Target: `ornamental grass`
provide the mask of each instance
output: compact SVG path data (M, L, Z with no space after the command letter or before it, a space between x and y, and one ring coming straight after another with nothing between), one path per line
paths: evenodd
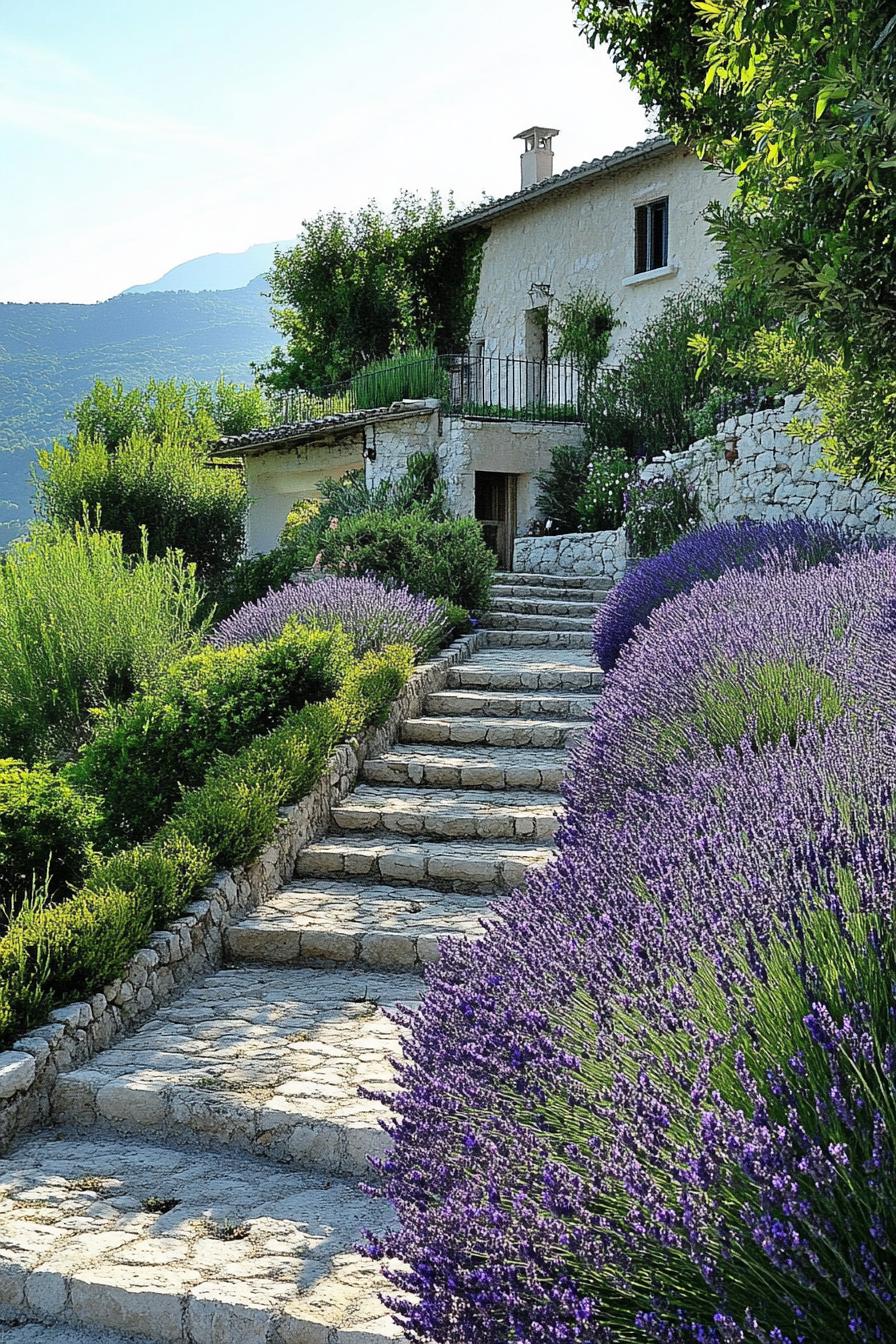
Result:
M896 902L896 739L888 681L874 672L894 664L894 560L865 555L809 573L734 574L672 602L626 652L578 752L555 860L503 903L477 943L445 943L421 1008L402 1017L408 1033L382 1177L400 1218L395 1232L370 1244L394 1286L389 1304L411 1339L442 1344L637 1344L828 1344L896 1338L892 1251L896 1234L896 1053L894 909ZM674 699L691 657L706 670L714 636L740 670L732 685L746 692L750 640L764 673L721 736L694 699ZM617 682L634 697L652 687L646 718L678 724L687 708L687 744L673 739L659 779L640 770L600 783L610 747L621 762L633 719L623 716Z

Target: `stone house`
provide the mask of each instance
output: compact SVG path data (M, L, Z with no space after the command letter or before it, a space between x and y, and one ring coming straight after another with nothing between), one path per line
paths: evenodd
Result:
M522 133L521 190L454 219L449 229L483 237L482 265L468 351L446 352L452 393L447 402L402 402L377 410L351 411L311 420L293 419L272 429L221 441L216 453L242 457L250 496L249 550L262 553L275 545L288 513L298 499L314 497L319 480L364 467L369 484L401 474L411 452L435 451L453 512L479 518L504 567L512 566L513 542L537 516L537 474L547 468L554 446L582 442L576 369L551 360L551 320L558 304L578 291L605 291L616 305L619 323L609 357L679 287L714 275L719 253L707 234L702 215L711 201L730 197L731 182L703 165L693 154L661 137L555 174L553 144L557 130L535 126Z

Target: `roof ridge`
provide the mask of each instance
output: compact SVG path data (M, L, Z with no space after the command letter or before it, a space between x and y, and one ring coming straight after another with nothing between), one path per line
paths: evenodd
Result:
M648 152L676 148L676 143L667 136L661 134L647 138L632 145L575 165L536 183L505 196L485 203L458 215L449 221L446 227L450 230L474 224L477 220L512 209L542 195L634 160Z

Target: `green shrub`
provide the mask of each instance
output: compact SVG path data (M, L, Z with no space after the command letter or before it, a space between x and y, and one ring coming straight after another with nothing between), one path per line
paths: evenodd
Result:
M139 841L152 832L170 812L181 790L199 784L216 754L231 755L309 700L323 699L337 690L348 668L352 645L341 630L316 630L290 623L275 640L221 650L206 647L172 665L154 684L100 715L94 737L69 772L79 786L103 799L103 842Z
M700 508L696 493L680 472L674 470L670 476L649 481L638 481L626 494L625 531L633 555L641 557L654 556L667 549L685 533L696 527L700 521Z
M153 926L158 928L178 916L189 902L198 896L213 876L214 869L208 849L193 844L186 835L173 834L160 837L148 844L121 851L104 860L97 868L89 883L91 889L98 892L114 889L132 893L140 905L151 909Z
M212 767L203 785L186 793L176 807L165 834L178 836L207 849L217 869L251 862L270 841L277 821L279 807L284 799L284 778L278 770L250 777L244 772L242 758L223 758Z
M550 468L536 477L540 490L536 503L539 511L550 525L550 531L556 533L569 533L579 530L579 506L592 454L591 450L584 446L559 445L552 450Z
M690 443L694 435L693 415L706 403L708 387L740 393L745 386L744 376L728 362L726 354L744 346L765 318L765 304L757 297L728 294L720 284L708 285L701 282L684 288L665 299L661 311L638 329L621 352L621 362L617 368L601 370L591 386L586 411L586 431L590 447L612 449L627 457L653 456L665 450L680 450ZM693 338L713 333L711 358L702 357Z
M366 365L351 378L354 405L359 409L384 407L402 399L437 398L445 402L450 394L450 375L441 363L438 353L433 346L411 347L405 353L374 361Z
M257 738L233 757L220 757L210 769L202 785L184 794L162 834L169 840L181 836L209 855L215 868L250 863L270 841L281 805L302 798L320 778L334 744L384 720L391 705L413 668L413 652L408 646L391 646L382 653L368 653L350 668L338 693L327 702L307 705L271 732Z
M414 662L414 650L408 645L389 645L381 652L368 652L352 665L340 689L330 703L334 712L341 737L356 735L368 726L379 726L385 719L394 700L410 677Z
M76 526L71 532L57 526L37 527L28 539L12 545L0 563L0 751L29 760L71 749L81 735L91 709L123 698L165 664L197 643L192 628L201 597L192 570L174 555L152 562L145 553L133 562L124 557L120 536Z
M150 557L162 556L171 549L179 549L204 580L213 580L233 567L242 555L248 497L239 471L208 466L194 444L171 436L157 441L147 434L134 434L112 450L99 440L78 437L68 446L58 443L51 450L38 452L39 471L35 481L38 512L47 520L71 529L86 515L106 530L121 533L125 554L141 554L145 539Z
M323 566L344 574L370 575L407 586L412 593L441 598L472 611L486 607L495 568L495 558L484 542L479 524L470 518L433 521L421 511L415 510L404 514L379 514L372 512L340 521L338 528L326 531L320 539Z
M615 529L621 526L624 518L624 500L629 483L634 473L631 464L623 457L598 453L590 460L586 483L578 502L578 516L581 529L585 531L598 531Z
M153 907L142 890L126 891L112 885L99 890L88 887L66 901L52 906L30 901L19 912L0 941L0 984L13 1031L20 1031L44 1019L53 1004L82 997L119 975L132 952L144 942L153 928Z
M257 388L238 384L221 377L214 386L194 381L162 380L151 379L143 386L126 390L120 378L108 383L98 379L91 390L67 415L76 427L75 437L103 444L113 452L134 435L148 437L157 443L168 440L202 449L220 435L238 434L269 424L269 413L264 397Z
M64 780L43 765L30 768L17 759L0 760L0 931L25 897L43 885L51 897L60 895L83 878L91 860L91 841L97 818L94 807Z
M215 870L252 862L273 838L280 806L304 797L322 776L331 749L340 740L382 720L413 667L413 650L394 645L381 653L367 655L349 669L337 694L326 703L308 704L233 756L217 756L200 786L185 792L170 819L151 842L116 854L98 864L81 892L53 908L41 897L27 899L0 941L0 1042L44 1018L53 1004L88 995L119 974L126 960L154 928L172 918L203 890Z

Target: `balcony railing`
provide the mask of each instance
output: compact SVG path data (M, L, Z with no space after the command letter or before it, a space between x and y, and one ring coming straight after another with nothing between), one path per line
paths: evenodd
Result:
M445 412L473 419L551 423L575 422L582 418L583 384L576 366L568 361L519 359L512 357L469 355L451 355L422 360L397 361L392 367L362 371L352 379L317 392L289 391L273 399L272 413L284 423L312 421L330 416L386 406L404 399L434 398L440 402Z

